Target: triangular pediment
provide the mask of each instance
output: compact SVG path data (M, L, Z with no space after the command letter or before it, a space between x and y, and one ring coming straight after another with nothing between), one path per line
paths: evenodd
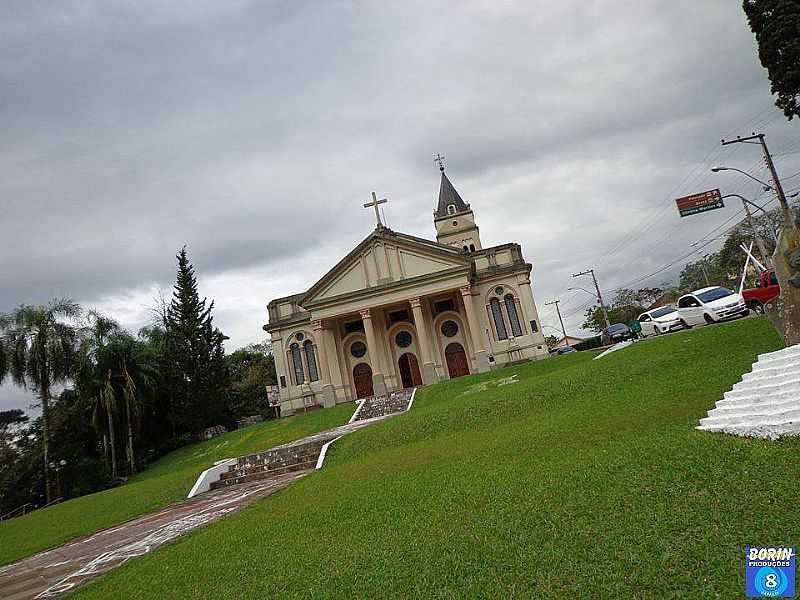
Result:
M470 262L459 250L431 241L382 228L375 230L324 276L307 291L300 304L304 306L341 297L345 298L362 291L399 284L415 278L421 278L468 267Z

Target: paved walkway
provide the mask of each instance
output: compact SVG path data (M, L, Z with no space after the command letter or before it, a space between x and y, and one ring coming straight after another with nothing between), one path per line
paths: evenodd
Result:
M305 470L275 476L270 479L204 493L191 499L176 503L157 511L0 568L0 599L5 600L29 600L59 597L137 556L141 556L191 530L207 524L236 511L253 502L287 486L313 470ZM355 421L281 446L285 447L317 440L329 441L392 416L386 415L359 421Z
M210 492L189 500L174 504L158 511L33 556L0 569L0 596L5 600L23 600L58 597L76 587L160 546L193 529L205 525L233 512L288 485L310 471L300 471L250 485Z

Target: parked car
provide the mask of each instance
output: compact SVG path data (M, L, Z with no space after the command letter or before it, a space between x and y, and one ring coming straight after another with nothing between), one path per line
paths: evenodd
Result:
M681 297L677 302L678 311L682 324L687 328L704 323L708 324L749 315L749 310L742 296L726 288L717 286L712 286L697 290Z
M669 305L646 311L637 317L641 327L641 334L645 337L652 335L658 335L683 328L679 314L675 306Z
M633 338L633 334L629 326L623 323L616 323L603 330L601 336L603 345L615 344L622 341L628 340Z
M556 356L560 356L566 354L574 353L577 352L574 347L568 346L564 346L566 347L557 348L555 351Z
M761 273L758 285L754 288L743 290L742 295L749 309L757 313L763 314L765 306L776 299L780 294L780 286L774 268Z

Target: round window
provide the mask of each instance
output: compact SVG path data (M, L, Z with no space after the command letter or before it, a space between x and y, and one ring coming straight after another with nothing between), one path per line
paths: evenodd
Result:
M295 337L298 341L302 341L304 339L304 335L301 331L300 333L297 333Z
M504 291L504 288L501 286L499 286L495 288L494 292L498 295L502 295Z
M454 336L458 333L459 329L457 323L451 320L448 320L441 324L441 331L444 336L449 338Z
M452 226L454 226L454 227L458 225L458 221L453 220L455 221L452 222Z
M367 348L365 344L360 341L355 341L350 347L350 352L354 357L359 358L365 356L367 352Z
M410 346L412 342L412 338L411 334L407 331L399 331L395 337L395 341L398 347L402 348L406 348Z

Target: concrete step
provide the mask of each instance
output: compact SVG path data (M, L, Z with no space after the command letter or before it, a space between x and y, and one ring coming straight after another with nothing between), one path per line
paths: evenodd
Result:
M739 382L733 386L731 390L723 395L724 398L741 397L739 396L755 393L770 393L784 388L788 389L793 387L800 390L800 372L761 380L751 380Z
M252 472L234 477L224 479L211 483L210 488L213 490L240 484L268 479L288 473L314 469L316 464L316 459L297 463L281 468Z
M723 433L745 437L754 437L766 439L777 439L784 436L793 436L800 435L800 421L786 423L773 423L758 425L741 425L713 426L698 426L697 429L705 431Z
M791 398L800 398L800 388L790 385L783 385L781 386L774 386L767 389L757 387L750 390L737 391L737 392L730 391L725 393L722 399L717 402L717 406L737 404L743 402L780 401Z
M800 421L800 408L796 407L789 408L778 408L771 410L768 408L756 412L735 414L724 416L709 416L700 420L700 426L707 426L742 425L748 424L755 425L774 423L787 423L796 421Z
M708 416L727 416L739 414L743 414L765 412L771 412L777 410L790 410L794 408L800 409L800 402L795 398L790 397L781 400L740 402L733 404L722 405L718 402L716 407L708 412Z
M791 357L800 358L800 343L792 346L771 352L758 355L756 363L757 364L767 365L773 361Z

